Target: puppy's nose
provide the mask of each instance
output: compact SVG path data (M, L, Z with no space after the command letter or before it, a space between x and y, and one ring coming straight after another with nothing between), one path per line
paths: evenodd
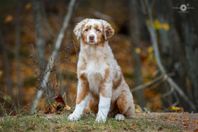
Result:
M89 39L92 41L94 40L94 36L92 35L88 37L90 38Z

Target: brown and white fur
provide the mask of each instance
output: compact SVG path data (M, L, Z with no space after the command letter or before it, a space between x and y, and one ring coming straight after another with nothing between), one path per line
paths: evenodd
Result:
M89 106L91 110L97 114L96 122L105 122L108 115L113 114L117 120L123 120L127 117L131 117L134 112L134 106L133 97L129 89L129 87L125 81L122 73L120 67L117 62L107 41L114 35L114 30L109 23L103 20L97 19L84 19L76 25L74 29L74 33L78 40L80 40L80 49L79 58L77 66L77 72L78 80L77 93L76 106L74 112L68 116L68 120L73 121L79 120L82 115L85 108Z

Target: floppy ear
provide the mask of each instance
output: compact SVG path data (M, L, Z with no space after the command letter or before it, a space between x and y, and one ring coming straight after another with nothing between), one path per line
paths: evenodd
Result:
M105 40L107 40L113 36L115 32L111 25L106 21L105 20L101 20L104 28L104 32Z
M83 20L76 25L73 31L75 35L77 38L77 40L79 40L81 36L82 31L82 27L87 23L88 19L85 19Z

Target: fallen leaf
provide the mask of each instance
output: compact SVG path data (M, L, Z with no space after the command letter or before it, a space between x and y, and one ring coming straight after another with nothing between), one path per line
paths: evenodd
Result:
M171 105L168 109L173 112L183 112L184 111L182 107L172 106Z
M60 103L64 105L65 105L65 103L63 97L60 95L59 95L54 98L56 102Z
M135 112L138 113L142 113L142 109L139 105L135 105Z
M69 105L65 105L64 109L67 110L71 110L71 107Z

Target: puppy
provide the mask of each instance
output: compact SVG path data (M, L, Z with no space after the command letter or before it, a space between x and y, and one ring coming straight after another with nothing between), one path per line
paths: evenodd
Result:
M80 42L80 50L77 67L78 86L77 87L77 96L75 109L72 114L68 115L68 120L73 121L79 120L82 115L85 108L87 105L93 112L97 113L96 122L105 122L108 115L115 115L115 119L119 120L123 120L127 117L131 117L135 110L134 105L133 97L130 91L129 87L125 81L122 73L120 67L117 62L107 41L114 35L114 30L110 24L104 20L96 19L84 19L76 25L74 29L74 33L77 38Z

